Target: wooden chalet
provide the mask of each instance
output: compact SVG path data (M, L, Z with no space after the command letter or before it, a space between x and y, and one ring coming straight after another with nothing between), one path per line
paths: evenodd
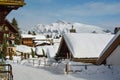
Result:
M64 35L61 40L59 48L56 55L59 58L68 58L74 61L88 63L92 63L96 64L96 60L97 60L99 55L103 49L104 49L107 44L111 39L113 36L114 35L106 34L100 34L84 33L71 33L67 34L64 34Z
M39 35L25 34L20 35L22 36L22 44L25 45L26 45L31 47L36 46L34 47L39 46L52 45L53 45L53 40L52 39L48 39L43 35Z
M1 36L0 41L0 50L2 50L2 47L1 47L4 42L6 41L7 45L8 45L7 50L7 52L6 50L7 54L12 53L16 52L15 51L14 42L15 36L14 35L19 32L17 30L14 26L12 26L10 22L6 20L6 16L13 10L17 10L19 7L23 7L25 5L24 0L0 0L0 38ZM6 53L3 53L5 54L6 56Z
M108 44L102 52L100 56L97 61L98 66L99 65L101 64L114 65L120 65L120 60L119 62L120 56L120 31L119 31Z
M7 51L6 55L8 55L10 53L15 53L16 51L15 46L14 48L15 42L14 44L15 36L18 32L18 30L12 25L11 24L9 21L5 20L5 22L4 26L0 27L0 37L1 35L0 42L0 46L1 44L0 49L1 52L2 50L2 43L3 45L5 38L8 46L7 49L6 53Z

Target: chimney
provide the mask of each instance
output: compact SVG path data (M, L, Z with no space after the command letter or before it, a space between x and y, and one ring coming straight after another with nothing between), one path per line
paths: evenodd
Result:
M115 35L120 29L120 27L115 27L114 32Z

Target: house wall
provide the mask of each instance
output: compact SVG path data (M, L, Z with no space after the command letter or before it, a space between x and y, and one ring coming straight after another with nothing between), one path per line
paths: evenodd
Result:
M120 65L120 60L119 62L120 58L120 44L111 54L106 60L106 64L116 65Z
M16 52L16 47L9 47L11 46L7 47L7 52L6 50L7 54L6 55L12 54L13 52L13 56ZM2 47L0 47L0 51L2 51Z
M30 46L34 46L32 38L23 38L22 40L22 44L25 45Z

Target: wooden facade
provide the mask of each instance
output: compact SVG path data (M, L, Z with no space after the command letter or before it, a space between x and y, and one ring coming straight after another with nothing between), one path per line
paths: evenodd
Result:
M5 22L4 26L0 27L0 38L1 36L0 41L0 46L1 44L0 49L1 52L2 50L2 46L6 40L7 46L7 50L5 54L6 56L11 54L15 54L16 50L14 46L15 42L14 44L15 36L18 32L18 31L14 26L13 27L9 21L5 20Z
M68 58L66 57L71 58L73 58L73 55L70 55L70 51L69 48L68 48L66 43L63 37L62 37L59 48L57 54L62 58Z
M14 26L13 27L9 21L5 20L5 25L1 27L0 28L0 36L1 36L0 40L0 44L3 44L4 40L5 36L7 40L10 44L14 44L13 41L14 43L15 36L18 32L18 31Z
M24 45L31 46L31 47L35 46L34 41L33 43L33 38L27 37L26 38L22 38L22 44Z

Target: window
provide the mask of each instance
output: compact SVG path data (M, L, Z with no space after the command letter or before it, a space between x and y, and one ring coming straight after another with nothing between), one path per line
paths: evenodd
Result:
M7 52L9 53L14 51L13 50L12 48L8 48Z

